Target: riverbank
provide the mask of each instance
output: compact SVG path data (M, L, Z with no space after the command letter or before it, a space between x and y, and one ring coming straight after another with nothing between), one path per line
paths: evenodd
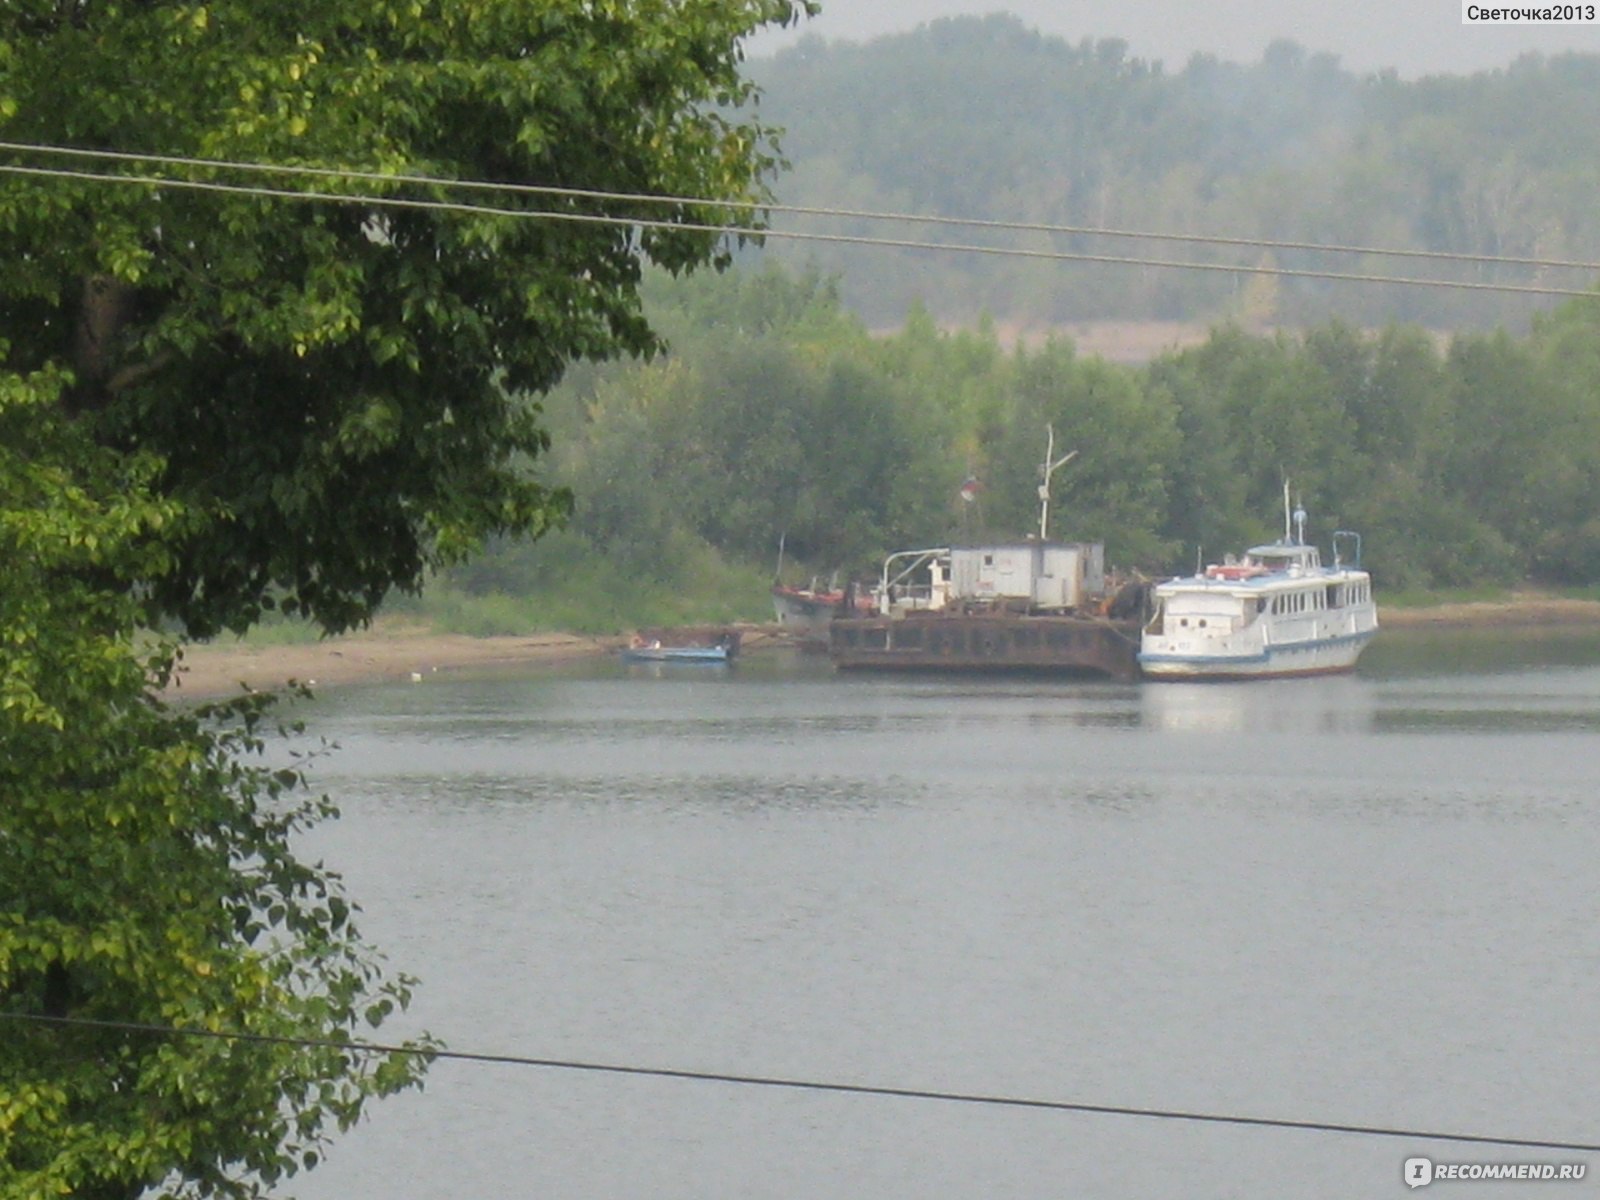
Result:
M345 684L423 679L441 672L523 664L553 665L617 653L629 640L627 636L596 637L559 633L496 637L478 637L436 633L417 625L381 622L371 631L308 643L256 644L246 641L221 641L187 647L170 696L193 699L223 696L245 689L280 690L290 680L320 688ZM739 626L745 648L756 648L777 639L777 626Z
M1412 606L1383 605L1380 596L1379 615L1382 626L1388 628L1406 628L1420 626L1482 628L1503 625L1518 627L1534 626L1600 624L1600 600L1576 599L1531 592L1514 594L1506 600L1459 602Z
M403 681L449 671L522 664L553 665L615 653L628 641L626 636L598 637L559 633L483 638L432 632L421 626L382 622L373 631L304 644L256 644L242 641L218 642L188 647L171 695L184 699L223 696L243 688L272 690L293 679L320 688L354 683ZM1529 593L1503 600L1380 609L1383 628L1481 628L1600 624L1600 601L1572 599ZM781 642L775 625L740 626L746 650Z
M317 687L426 677L441 671L522 663L556 664L614 651L625 639L562 634L483 638L434 633L420 627L381 625L371 631L301 644L255 644L245 641L221 641L187 647L170 694L182 698L216 697L243 689L270 690L281 688L290 680Z

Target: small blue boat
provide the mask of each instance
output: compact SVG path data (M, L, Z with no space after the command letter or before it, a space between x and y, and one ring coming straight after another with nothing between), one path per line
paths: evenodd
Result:
M729 662L729 655L726 646L646 646L625 648L620 653L625 662L663 662L709 664L725 664Z
M709 644L664 644L658 639L635 638L631 645L620 651L623 662L646 663L680 663L710 665L728 665L737 653L739 641L737 633L719 636Z

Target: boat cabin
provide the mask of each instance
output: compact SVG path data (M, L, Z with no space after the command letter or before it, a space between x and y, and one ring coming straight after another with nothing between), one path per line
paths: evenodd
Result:
M1296 567L1304 572L1320 569L1320 555L1316 546L1301 544L1275 543L1250 548L1245 555L1244 565L1260 567L1269 572L1293 571Z
M1037 611L1074 610L1105 591L1103 544L1094 543L1029 542L953 548L950 553L952 598L972 602L1020 602Z

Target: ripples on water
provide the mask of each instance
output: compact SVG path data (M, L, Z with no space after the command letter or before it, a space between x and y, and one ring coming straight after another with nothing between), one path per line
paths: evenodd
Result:
M342 871L366 909L365 928L399 966L425 977L414 1019L460 1049L1351 1123L1596 1141L1600 1050L1585 1030L1600 1001L1594 878L1600 835L1593 799L1600 697L1600 639L1384 637L1352 678L1204 686L837 677L806 659L753 658L730 671L595 668L538 675L506 674L330 693L308 715L341 749L317 776L346 812L311 848ZM301 1195L940 1197L1400 1196L1400 1162L1428 1144L571 1074L439 1063L424 1094L386 1101L301 1188ZM1439 1160L1518 1157L1433 1145ZM1479 1184L1511 1198L1519 1184Z

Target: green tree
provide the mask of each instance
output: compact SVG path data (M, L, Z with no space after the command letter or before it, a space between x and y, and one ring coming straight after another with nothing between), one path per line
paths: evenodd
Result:
M272 1042L151 1036L50 1020L122 1022L342 1043L405 1001L408 981L386 978L354 930L335 877L292 856L290 838L329 807L300 797L300 772L255 766L268 708L253 696L219 708L171 710L158 698L177 651L148 638L159 620L198 634L247 626L275 603L335 631L367 619L384 596L497 532L538 532L564 517L570 501L528 471L548 443L537 409L512 396L545 391L574 359L656 350L637 290L644 257L677 271L728 257L719 234L681 225L753 224L708 203L592 202L518 194L494 201L518 217L390 207L385 201L461 199L443 183L272 175L279 190L345 192L348 202L194 191L180 182L267 180L214 168L100 164L131 184L7 174L0 189L0 553L0 1009L0 1194L108 1197L267 1195L361 1113L365 1101L415 1080L417 1061ZM199 4L25 0L0 14L0 136L16 142L405 175L736 200L760 199L776 153L769 129L738 114L753 94L738 72L742 36L803 6L786 0L545 0ZM652 219L659 227L553 221L561 214ZM22 159L48 171L61 160L39 152Z
M568 197L495 194L492 206L522 217L386 207L382 200L462 199L441 185L251 175L278 188L373 195L372 201L290 203L261 196L11 176L0 187L0 250L12 267L0 283L0 317L20 371L66 362L75 373L67 404L106 445L161 453L159 487L201 518L173 548L171 570L146 583L155 603L199 635L250 624L270 596L336 630L367 619L390 586L415 587L428 567L456 559L488 533L542 529L565 514L566 500L521 469L546 448L537 413L510 395L547 391L572 359L656 350L638 295L642 252L673 271L729 254L714 228L752 220L711 204L579 201ZM716 200L759 201L777 150L765 125L733 116L754 93L738 72L742 35L795 13L793 0L466 2L439 0L398 8L384 0L132 5L33 1L0 16L0 126L8 139L195 157ZM647 218L661 228L535 218L539 215ZM149 166L105 168L148 177Z
M1010 374L1016 397L1010 424L991 452L990 521L1003 536L1018 538L1037 531L1042 461L1046 445L1046 425L1053 427L1056 456L1075 450L1078 455L1051 477L1050 534L1057 539L1105 541L1109 560L1125 567L1162 562L1172 549L1159 530L1168 502L1168 483L1178 442L1176 413L1168 394L1141 387L1137 372L1093 358L1078 358L1070 342L1052 341L1038 351L1018 351Z
M0 971L0 1196L132 1197L163 1183L178 1195L247 1195L315 1162L328 1135L354 1121L365 1100L415 1081L421 1060L403 1055L354 1055L339 1049L157 1037L117 1029L15 1021L15 1016L140 1024L291 1039L344 1040L406 1003L409 980L386 980L350 922L352 907L333 876L295 861L289 839L330 809L302 795L300 771L252 766L269 701L254 695L212 710L172 711L149 693L148 677L171 669L171 648L133 649L142 608L134 594L101 585L106 576L159 576L169 555L156 535L185 519L180 506L152 492L160 460L94 447L60 410L63 374L0 375L0 553L9 565L0 605Z
M1600 392L1600 303L1588 299L1572 301L1547 319L1536 322L1531 347L1550 399L1547 421L1549 433L1542 465L1549 475L1545 495L1553 525L1534 547L1538 571L1562 582L1592 582L1600 578L1600 515L1595 512L1593 498L1600 490Z

